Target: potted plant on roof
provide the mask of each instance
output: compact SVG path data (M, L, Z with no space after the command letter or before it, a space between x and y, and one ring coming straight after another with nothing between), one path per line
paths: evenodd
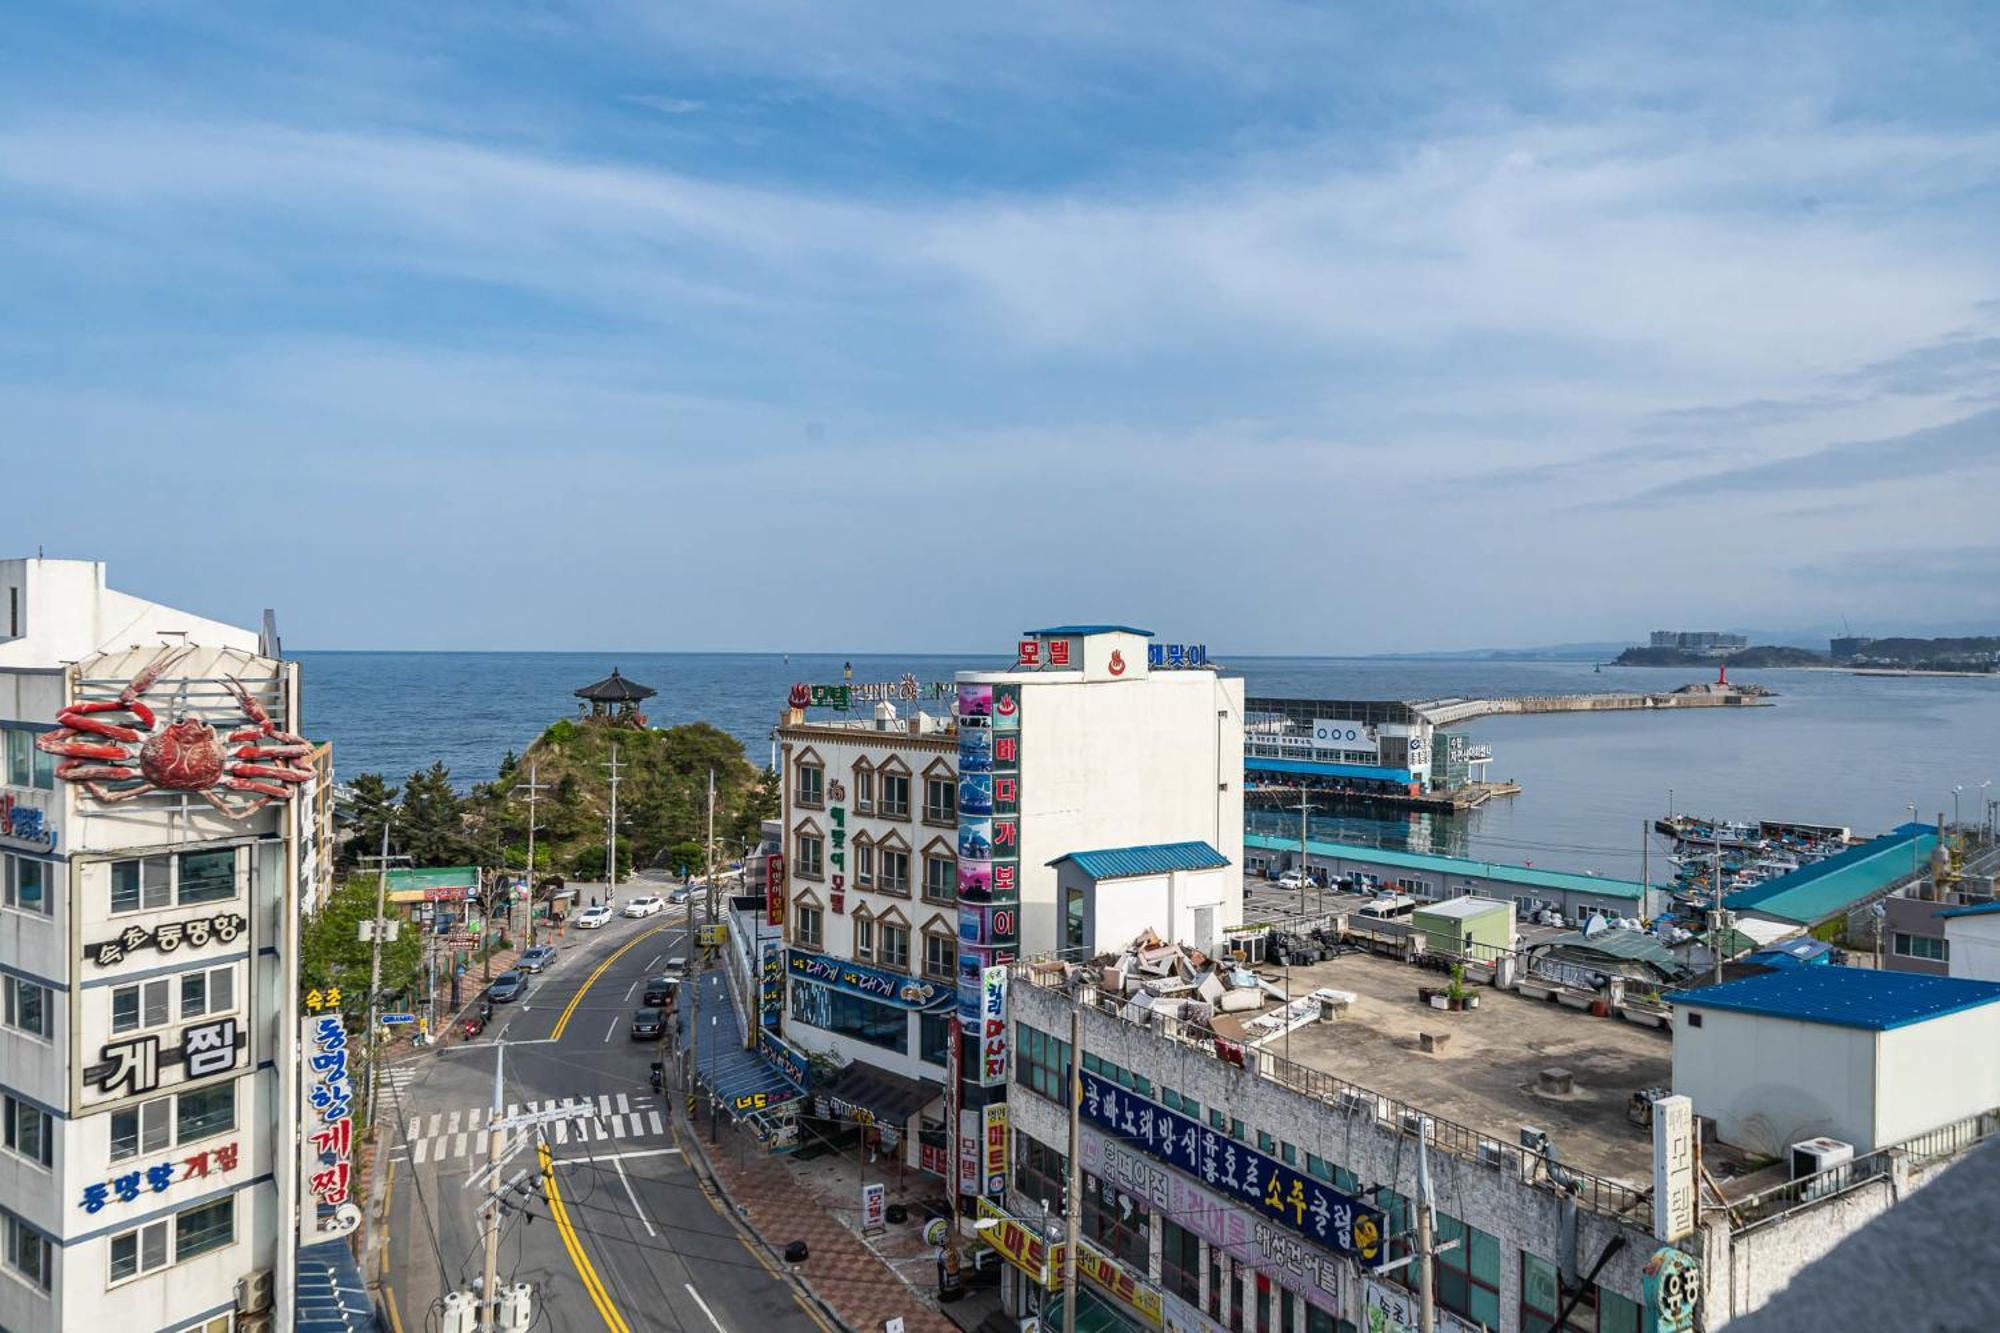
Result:
M1465 986L1463 964L1454 963L1450 969L1450 982L1445 992L1449 1008L1455 1010L1473 1009L1478 1007L1479 999L1477 992Z

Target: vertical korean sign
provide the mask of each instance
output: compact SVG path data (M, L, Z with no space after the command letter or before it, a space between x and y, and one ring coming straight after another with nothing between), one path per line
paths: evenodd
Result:
M362 1213L350 1197L354 1091L348 1068L348 1036L338 1010L310 1015L302 1019L300 1050L304 1065L301 1086L301 1244L343 1237L358 1228Z
M969 1032L982 1032L987 1018L987 971L1013 961L1019 943L1019 685L962 684L958 687L959 805L958 841L960 918L959 1012ZM1004 1072L989 1080L983 1063L967 1072L968 1079L989 1087L1005 1081Z
M1008 1067L1007 966L983 968L981 1009L979 1028L980 1067L977 1081L987 1088L1007 1083Z
M767 924L774 927L785 926L788 891L786 857L781 851L768 855L766 869Z
M1693 1147L1693 1115L1691 1099L1684 1095L1662 1097L1653 1102L1653 1172L1654 1230L1657 1238L1670 1244L1693 1232L1695 1224L1694 1211L1695 1189Z

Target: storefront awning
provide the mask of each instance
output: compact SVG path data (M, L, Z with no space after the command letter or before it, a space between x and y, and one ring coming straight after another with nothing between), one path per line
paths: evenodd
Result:
M303 1247L297 1252L297 1312L295 1322L296 1333L377 1333L381 1326L347 1239L337 1239Z
M747 1115L797 1098L800 1094L766 1059L743 1047L733 997L719 972L701 976L698 1008L701 1025L701 1043L697 1052L700 1079L732 1115ZM687 1026L697 1007L691 996L683 996L677 1005L676 1018L684 1042L687 1037Z
M1148 1327L1122 1314L1115 1306L1086 1287L1076 1309L1076 1333L1136 1333ZM1042 1328L1063 1328L1063 1306L1067 1293L1059 1291L1049 1296L1043 1306L1040 1317Z
M815 1105L835 1115L852 1110L866 1111L867 1115L853 1117L902 1127L919 1110L943 1096L942 1084L916 1080L857 1062L848 1066L814 1092Z

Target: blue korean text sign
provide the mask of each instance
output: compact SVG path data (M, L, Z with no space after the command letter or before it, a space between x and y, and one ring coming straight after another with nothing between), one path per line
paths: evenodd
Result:
M1086 1071L1082 1076L1083 1115L1119 1140L1243 1203L1249 1209L1324 1247L1353 1256L1365 1267L1378 1267L1388 1258L1383 1213L1214 1130Z

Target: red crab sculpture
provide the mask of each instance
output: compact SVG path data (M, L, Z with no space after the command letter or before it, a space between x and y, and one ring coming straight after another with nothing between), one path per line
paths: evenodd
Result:
M55 771L59 778L83 784L100 802L122 802L157 790L197 793L231 819L246 819L273 801L289 801L296 786L315 776L308 762L313 746L302 737L282 731L236 677L227 682L250 724L230 733L225 741L206 721L179 715L163 727L142 697L170 667L193 650L183 648L159 653L114 699L71 704L57 715L59 729L37 736L37 748L66 759ZM224 800L215 789L254 794L255 800ZM100 716L114 711L130 714L131 725Z

